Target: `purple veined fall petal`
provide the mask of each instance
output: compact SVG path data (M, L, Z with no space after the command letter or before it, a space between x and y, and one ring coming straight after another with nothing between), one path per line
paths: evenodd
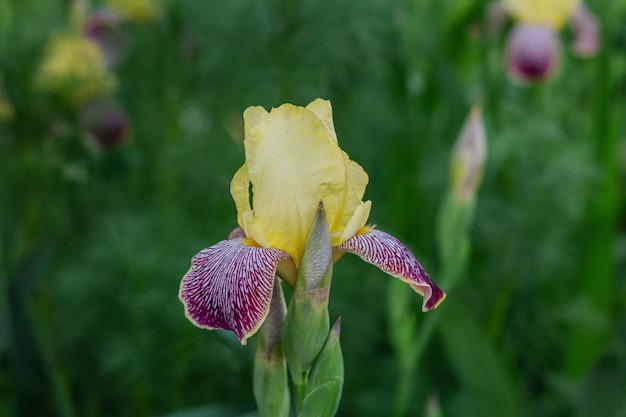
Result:
M192 258L191 267L182 279L179 296L185 307L185 314L192 323L202 328L231 330L236 334L242 344L246 344L248 338L256 332L268 315L277 265L280 260L286 259L289 255L281 250L272 248L262 248L254 245L252 240L238 238L223 241L201 251Z
M427 311L435 308L445 299L445 293L438 287L434 283L414 256L401 242L389 234L372 228L369 232L356 235L337 247L339 251L354 253L367 262L376 266L385 272L407 283L424 298L422 311Z
M512 78L522 83L535 82L545 80L550 77L558 66L560 51L560 44L557 33L551 27L525 24L518 24L512 30L508 37L506 52L506 63L507 69Z

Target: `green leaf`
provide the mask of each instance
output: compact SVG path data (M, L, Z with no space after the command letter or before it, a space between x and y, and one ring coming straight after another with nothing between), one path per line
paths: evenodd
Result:
M449 302L446 306L445 314L440 324L440 329L445 348L451 363L462 385L462 389L468 391L481 411L481 415L489 416L494 415L502 417L518 417L524 415L522 404L518 395L520 391L512 376L485 337L471 316L453 303Z
M158 417L235 417L240 415L239 411L233 409L228 407L217 405L210 405L206 406L201 406L177 411L164 415Z
M335 415L341 398L344 378L344 363L339 339L340 331L341 319L339 318L329 333L327 340L312 368L308 379L305 386L304 399L301 407L297 416L331 417Z
M388 288L389 294L387 306L388 310L390 341L401 363L406 366L413 352L412 346L414 345L417 321L415 313L415 294L405 283L399 280L390 280Z
M305 397L302 408L298 413L298 417L330 417L334 416L339 404L341 389L343 382L343 378L330 382L328 382L316 388Z
M626 381L626 355L624 355L624 347L617 344L605 354L591 370L585 379L578 395L575 407L577 417L612 416L622 416L626 415L626 402L624 381Z

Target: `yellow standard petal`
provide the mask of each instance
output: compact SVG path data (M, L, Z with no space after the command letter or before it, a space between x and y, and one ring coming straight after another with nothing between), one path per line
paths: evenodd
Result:
M320 201L330 200L346 188L346 168L343 153L321 119L312 111L288 103L272 110L266 117L258 117L261 113L257 110L248 110L244 115L247 133L244 142L246 158L247 174L252 185L251 206L245 204L246 197L244 172L238 172L233 180L234 198L238 207L240 224L249 236L262 246L282 249L291 255L297 265L301 257L306 239Z
M252 215L252 211L250 205L250 201L249 186L250 180L248 172L247 165L244 163L234 175L230 187L230 191L236 206L237 212L237 222L245 232L246 228L244 225L243 218L250 218Z
M322 122L325 127L337 143L337 136L334 128L334 124L332 114L332 107L330 101L318 98L313 101L306 106L306 108L314 113Z
M372 202L363 203L362 199L369 179L367 174L359 164L349 159L348 155L344 152L342 152L346 169L346 187L337 194L330 196L324 201L330 232L332 246L337 246L355 234L357 230L364 226L369 215L369 208Z
M581 0L503 0L502 3L509 14L516 20L525 24L548 26L559 30L570 18L579 4Z

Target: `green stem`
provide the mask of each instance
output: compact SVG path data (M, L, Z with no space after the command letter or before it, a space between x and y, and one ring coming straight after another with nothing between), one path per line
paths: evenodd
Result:
M602 180L589 204L586 223L589 227L586 231L587 246L582 264L579 291L585 303L606 322L607 326L574 326L569 345L577 349L569 349L565 361L566 372L574 378L582 377L600 354L609 335L610 323L610 305L614 273L613 247L616 237L615 227L618 201L617 184L617 135L614 129L614 120L610 105L612 87L608 52L606 47L598 57L598 67L595 86L595 110L593 140L596 147L595 152L596 162L602 172ZM607 15L608 6L604 5L604 15ZM609 29L605 27L605 40Z
M306 375L307 374L303 373L301 379L297 380L293 379L293 384L294 400L295 404L296 414L300 412L304 399L304 394L306 386Z
M42 316L33 302L28 308L29 316L37 346L40 353L52 387L52 393L59 417L73 417L77 415L72 401L69 386L61 367L59 365L57 359L54 354L49 334L44 327L43 321L40 319Z
M423 354L431 339L434 333L435 328L440 320L441 311L437 310L428 313L428 316L420 328L415 342L410 349L404 350L405 354L398 352L399 358L400 368L398 384L396 390L396 395L392 417L403 417L407 415L411 398L415 384L415 377L416 371L421 361Z

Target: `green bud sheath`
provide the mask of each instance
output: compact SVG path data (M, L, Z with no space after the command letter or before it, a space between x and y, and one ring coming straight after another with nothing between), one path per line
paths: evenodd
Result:
M307 382L305 388L302 406L297 417L333 417L337 411L341 397L344 378L344 366L342 353L339 339L340 333L340 319L338 319L331 330L324 346L318 357L313 365Z
M290 394L288 384L287 367L280 343L276 345L269 355L262 351L260 343L255 358L254 372L253 376L254 394L260 417L288 417L290 409Z
M328 306L330 286L332 275L332 248L324 209L321 202L308 237L302 259L297 272L295 289L287 315L284 339L286 344L285 349L295 383L302 379L302 374L308 370L326 342L329 330L329 323Z
M260 417L288 417L290 409L290 393L288 384L287 365L280 341L286 312L284 298L280 282L277 278L274 282L274 289L269 313L267 318L260 330L255 359L253 381L254 394Z
M305 293L295 293L292 298L287 316L285 340L290 343L294 358L289 357L292 370L299 369L304 372L309 369L315 359L319 354L326 340L330 326L328 308L329 287ZM291 360L297 361L297 366L292 367Z
M329 230L322 202L320 202L315 217L314 222L308 235L303 254L298 270L296 278L295 293L307 293L312 292L320 288L324 288L329 286L331 276L328 272L331 265L333 256Z

